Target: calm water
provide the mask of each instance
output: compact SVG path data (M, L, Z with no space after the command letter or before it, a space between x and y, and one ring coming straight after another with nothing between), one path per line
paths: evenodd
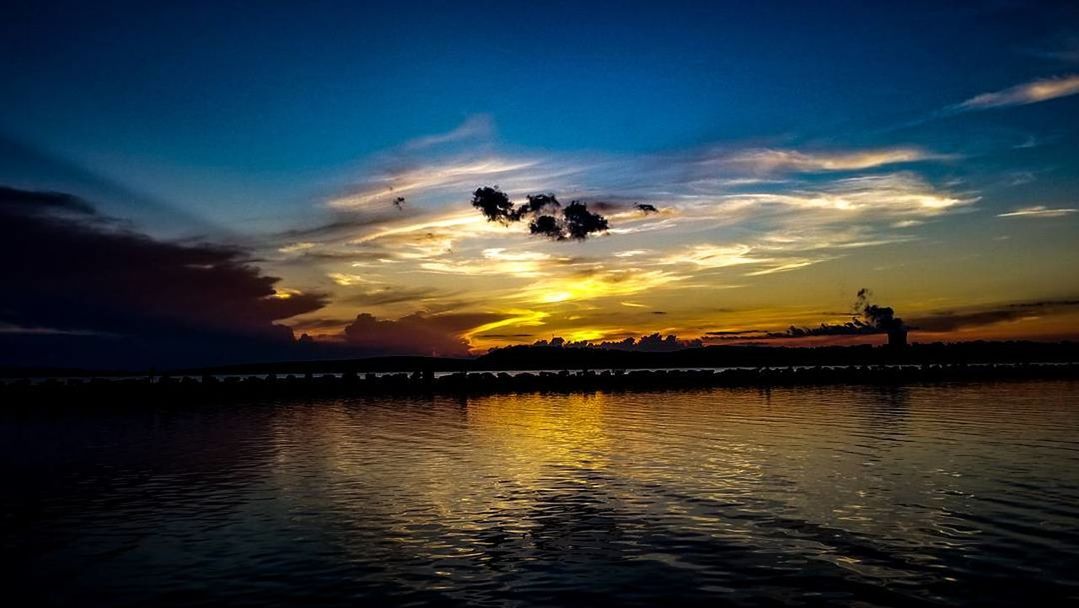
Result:
M898 388L823 388L420 399L385 399L78 412L0 413L0 445L5 486L0 504L6 597L21 594L37 605L286 604L388 605L407 604L515 606L593 604L612 596L621 604L743 605L826 604L847 600L865 605L1005 605L1042 599L1057 605L1079 599L1079 383L1027 383Z

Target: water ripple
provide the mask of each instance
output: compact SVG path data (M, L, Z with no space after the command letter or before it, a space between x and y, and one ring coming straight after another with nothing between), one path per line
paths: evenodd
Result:
M14 594L36 605L246 605L321 604L535 606L617 604L649 606L677 600L683 605L858 604L867 606L1064 604L1079 597L1079 385L1067 381L902 387L826 387L558 395L502 395L465 399L384 398L190 407L153 407L102 412L9 410L0 417L1 471L10 484L0 501L3 547Z

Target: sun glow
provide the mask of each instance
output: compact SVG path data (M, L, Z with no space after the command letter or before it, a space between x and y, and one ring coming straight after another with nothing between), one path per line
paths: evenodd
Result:
M542 281L521 292L520 298L539 304L553 304L572 301L576 302L608 297L618 297L636 294L650 289L682 280L684 276L663 271L632 269L609 270L585 276L577 276L563 277Z
M540 311L524 310L509 310L505 313L513 315L512 317L489 323L476 327L463 334L463 337L470 339L475 335L496 329L506 327L529 327L543 325L543 320L549 316L549 313Z
M596 329L583 329L570 332L566 335L567 340L571 342L591 341L601 339L613 332Z

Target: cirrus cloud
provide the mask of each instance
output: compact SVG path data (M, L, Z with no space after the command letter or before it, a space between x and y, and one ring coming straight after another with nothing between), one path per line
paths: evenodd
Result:
M1057 218L1066 216L1077 212L1079 209L1073 208L1049 208L1045 206L1039 205L1019 208L1009 212L998 214L997 217L1023 217L1046 218Z
M1070 74L1061 76L1039 79L997 91L979 94L956 105L952 108L957 111L969 111L1031 104L1069 96L1079 94L1079 74Z

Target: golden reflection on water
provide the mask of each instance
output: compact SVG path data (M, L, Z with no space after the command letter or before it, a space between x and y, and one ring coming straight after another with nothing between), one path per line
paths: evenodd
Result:
M932 388L897 389L833 388L818 389L547 395L534 394L392 402L348 402L294 409L272 422L278 488L301 499L335 502L335 509L393 521L393 537L407 543L417 530L437 529L462 535L494 526L509 533L526 533L547 516L572 517L574 507L586 500L710 532L750 537L742 519L770 514L897 539L910 539L952 528L955 543L966 537L954 519L965 498L978 495L994 476L962 473L972 463L996 463L1014 424L1013 412L982 411L968 419L972 406L985 410L983 396L950 395L951 417ZM1053 433L1052 408L1026 408L1023 427L1030 433ZM289 463L301 452L303 476ZM322 463L312 470L313 455Z

